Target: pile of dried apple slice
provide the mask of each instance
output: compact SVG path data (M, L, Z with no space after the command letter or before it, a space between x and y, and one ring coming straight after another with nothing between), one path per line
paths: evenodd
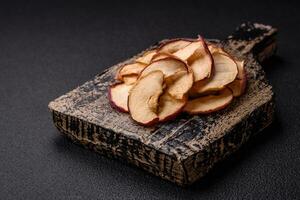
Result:
M246 72L244 66L244 61L240 61L235 59L223 49L212 44L207 45L204 39L200 36L196 39L178 39L170 40L161 44L158 48L148 51L131 63L121 66L118 70L115 79L119 82L112 84L109 88L109 99L112 106L122 112L129 112L133 120L145 126L150 126L154 124L172 119L182 112L193 114L205 114L214 112L223 109L232 102L233 98L242 95L246 87Z

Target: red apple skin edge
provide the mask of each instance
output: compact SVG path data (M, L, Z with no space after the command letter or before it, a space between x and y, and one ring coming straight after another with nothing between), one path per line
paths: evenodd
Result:
M204 48L206 52L209 56L211 61L211 74L215 73L214 72L214 60L211 53L210 52L204 38L200 35L198 35L198 40L201 40L203 44Z
M118 69L117 70L115 75L115 79L119 81L122 81L122 77L120 76L120 72L124 66L125 65L122 66Z
M130 114L131 119L138 124L144 126L149 127L154 125L158 123L159 122L159 118L157 117L150 121L146 123L142 123L137 121L133 119L131 115ZM128 113L130 113L129 100L127 101Z
M230 54L222 48L222 50L227 54L220 53L222 54L223 54L223 55L228 57L236 63L236 65L237 67L237 62L236 61L238 60L235 58ZM246 71L245 67L243 70L244 70L244 75L246 80L247 80ZM206 45L207 51L209 51L208 47ZM212 55L210 53L210 55L212 59ZM213 58L212 61L214 62Z
M229 57L236 65L237 67L236 59L235 59L229 54L224 55L226 54L222 54L225 56ZM212 66L214 66L214 59L213 61L212 56L210 52L209 54L211 58L213 63ZM247 79L246 72L245 68L244 70L244 75L246 80ZM209 52L209 50L207 46L207 44L205 49ZM215 68L212 68L211 72L213 73L213 69ZM234 81L233 79L232 83ZM200 35L199 37L201 37Z
M132 64L134 63L126 63L128 64L124 64L117 69L116 73L115 78L117 81L121 81L122 82L123 81L123 77L120 75L120 71L127 65ZM139 74L133 73L132 74L133 76L134 74L137 75ZM131 74L127 74L130 75L131 75ZM114 83L113 85L115 85Z
M123 84L121 83L115 83L111 85L110 84L108 91L108 97L111 107L112 107L117 110L124 113L128 113L130 111L128 111L123 108L116 105L112 99L111 90L111 88L119 84Z
M159 123L159 118L158 117L154 119L149 122L144 124L145 123L138 122L136 121L131 117L133 121L140 125L147 127L150 127L155 125Z
M185 64L186 69L188 70L188 67L186 62L177 57L172 54L171 53L168 57L159 59L154 61L155 62L163 60L172 60L173 59L181 62ZM147 65L144 69L149 66ZM152 64L151 62L149 65Z
M187 65L187 63L180 59L175 56L171 55L169 57L163 58L156 60L153 62L149 64L141 71L139 77L137 78L140 78L142 73L143 73L144 69L145 71L147 67L152 64L159 61L164 60L171 60L173 59L178 61L184 63L186 70L189 71L189 69Z
M244 94L246 90L247 86L248 77L247 76L247 71L244 67L243 69L243 73L244 77L243 79L238 79L241 80L242 80L242 86L241 93L238 97ZM230 89L229 86L228 88Z

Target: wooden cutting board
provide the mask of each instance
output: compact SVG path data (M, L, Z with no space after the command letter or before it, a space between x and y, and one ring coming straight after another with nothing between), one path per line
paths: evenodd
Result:
M236 29L234 33L225 40L208 40L211 42L221 46L239 59L245 59L248 78L248 83L246 93L237 99L227 108L215 114L190 116L183 114L169 122L146 128L135 123L128 114L121 113L111 108L107 96L107 88L113 80L117 68L125 63L130 62L143 52L123 62L109 68L81 86L73 90L49 103L49 108L52 114L54 123L59 131L77 143L102 154L124 160L156 175L180 185L188 185L203 177L215 164L235 151L251 137L258 133L272 123L274 111L274 102L272 88L266 80L264 71L259 63L274 54L276 47L275 35L278 31L270 26L255 23L244 23ZM158 44L147 49L155 48Z

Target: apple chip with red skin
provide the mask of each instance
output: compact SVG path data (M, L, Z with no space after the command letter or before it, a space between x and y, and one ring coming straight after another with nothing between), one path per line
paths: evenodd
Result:
M176 99L169 94L170 93L165 92L160 98L159 103L159 108L158 112L159 122L162 122L167 121L173 119L180 114L182 110L186 104L187 100L186 98L180 99Z
M246 87L246 79L237 79L235 80L231 83L228 85L228 89L229 88L232 90L233 94L234 97L238 97L242 95L245 91Z
M125 81L123 79L124 76L139 75L141 72L146 66L146 64L139 63L135 62L135 63L126 64L121 67L117 72L116 79L121 81Z
M201 97L195 99L189 100L184 108L184 111L190 114L206 114L221 110L222 109L229 105L233 99L233 95L231 90L227 88L221 90L218 94L214 95L210 95Z
M155 50L150 50L146 52L140 57L135 60L136 62L147 65L150 64L151 61L153 56L158 52L154 49Z
M138 77L138 75L127 75L122 77L124 83L128 85L132 85L133 84L137 81Z
M157 71L158 70L162 72L166 78L180 71L186 71L188 70L185 62L181 61L181 60L174 57L169 57L158 60L157 60L151 63L141 72L140 77L142 77L153 71Z
M215 112L225 108L231 103L234 97L241 96L245 91L247 78L244 61L237 60L231 55L223 49L213 44L208 45L200 35L197 39L180 39L170 40L162 44L159 48L148 51L138 58L132 63L123 65L117 72L116 79L122 81L109 87L109 100L112 106L122 112L129 112L133 120L144 126L150 126L173 119L182 112L193 114L207 114Z
M152 62L163 59L170 57L174 57L173 54L162 52L160 52L156 54L152 57L151 63Z
M176 99L183 99L184 95L189 91L193 84L193 73L191 69L186 65L186 63L172 56L170 57L164 58L153 62L144 69L141 73L140 77L142 77L153 71L159 70L162 71L165 77L165 81L167 86L166 88L166 92L167 92Z
M208 47L209 50L211 54L217 54L215 53L222 54L229 56L229 52L228 54L224 49L213 44L209 44Z
M128 85L124 83L118 83L111 85L109 88L109 100L112 106L116 108L118 110L122 112L128 112L128 108L127 104L128 102L128 98L129 92L132 87L132 85Z
M157 51L157 52L162 53L169 53L171 54L185 47L191 43L193 41L189 39L173 39L175 40L170 40L161 44Z
M232 90L233 94L234 97L238 97L242 95L245 91L247 83L247 76L246 71L244 65L244 61L236 61L238 68L238 74L236 78L233 82L228 85L228 87Z
M170 94L173 98L178 99L183 99L193 85L193 74L191 70L187 71L179 71L165 79L165 81L167 86L165 91Z
M209 79L205 79L201 81L195 83L192 88L191 91L192 94L199 94L206 93L209 91L217 91L223 89L225 86L234 81L238 73L237 66L236 62L230 57L227 56L223 54L215 53L217 54L213 54L214 64L214 73Z
M201 41L200 40L196 40L196 41L190 43L190 44L183 48L178 50L179 51L174 52L173 55L180 59L184 61L187 61L195 52L201 45Z
M213 67L213 60L209 50L204 40L200 35L199 38L191 43L185 47L173 53L173 55L184 61L188 63L189 67L192 69L194 76L194 81L196 82L204 79L210 77L211 72Z
M128 106L130 114L133 120L134 120L140 124L147 126L150 126L158 122L159 120L157 113L159 97L163 92L164 74L160 71L151 71L146 75L142 77L134 84L129 93L128 102Z
M209 78L212 72L214 65L214 61L210 52L203 38L201 37L199 37L199 47L194 53L191 57L189 57L187 61L194 74L194 82L197 82L202 80L206 78Z

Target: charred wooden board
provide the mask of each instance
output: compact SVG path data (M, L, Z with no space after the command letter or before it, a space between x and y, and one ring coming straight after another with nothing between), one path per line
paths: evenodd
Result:
M128 114L121 113L111 108L107 96L107 89L114 77L117 68L121 65L132 61L136 56L124 62L111 67L79 87L56 99L49 104L55 126L64 134L76 142L99 153L112 157L123 159L156 175L181 185L191 184L203 176L218 162L235 151L251 137L269 125L273 119L274 107L272 87L268 84L263 70L259 62L272 55L276 49L275 36L277 31L270 26L254 23L243 23L233 34L223 41L215 40L209 40L223 47L239 59L245 59L248 76L248 84L246 94L238 98L226 109L210 115L189 116L183 114L172 121L148 128L136 124ZM150 49L157 46L153 45Z

